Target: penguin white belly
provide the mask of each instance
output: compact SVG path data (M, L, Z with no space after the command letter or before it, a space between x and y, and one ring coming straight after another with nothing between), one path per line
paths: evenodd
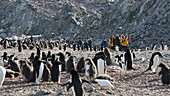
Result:
M85 74L88 78L90 75L88 70L90 70L90 65L86 65L85 68Z
M6 69L4 67L0 66L0 87L1 87L4 81L6 73Z
M122 62L125 62L125 55L124 57L125 53L123 53L123 55L121 57Z
M156 55L153 60L153 65L151 66L151 70L154 72L156 72L157 67L159 63L159 57L160 56Z
M104 70L105 66L105 64L104 60L100 59L98 59L97 62L98 66L97 64L98 72L98 74L105 74Z
M119 60L120 59L116 58L115 62L118 66L119 64Z
M97 79L94 81L97 81L100 86L107 87L115 87L109 82L111 81L101 79Z
M61 72L62 66L60 63L59 68L60 73Z
M36 83L39 84L43 74L43 70L44 70L44 64L43 63L40 64L40 68L39 68L39 75L38 78L36 78ZM37 75L37 74L36 75ZM37 76L36 76L37 77Z
M62 67L61 63L59 66L59 74L58 79L58 83L60 83L60 74Z

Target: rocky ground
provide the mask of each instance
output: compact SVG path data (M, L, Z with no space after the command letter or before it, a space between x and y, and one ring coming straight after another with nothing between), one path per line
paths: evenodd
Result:
M142 73L147 69L151 55L154 51L135 51L137 58L141 58L142 57L146 59L144 62L139 60L135 60L133 66L133 67L138 70L124 71L117 69L113 66L114 65L108 66L108 75L110 75L114 80L113 82L114 88L101 87L97 84L84 84L87 96L114 96L112 95L119 96L139 96L143 95L156 96L166 96L170 95L170 86L163 86L161 82L159 75L158 77L159 68L157 72L157 73L154 74L151 72ZM49 96L54 96L58 93L60 93L59 95L62 96L72 96L72 92L70 89L69 92L62 92L61 94L60 91L64 89L63 88L60 84L51 82L43 82L39 84L23 82L21 76L20 76L16 78L5 78L4 85L0 88L0 92L1 96L40 96L44 95ZM17 56L21 59L26 58L32 53L30 52L36 52L36 50L23 50L23 52L21 53L17 53L19 52L15 49L8 49L4 50L1 48L0 56L1 55L2 55L4 51L8 51L6 52L10 54L14 54ZM75 52L70 49L67 50L71 52L76 56L78 61L81 56L88 57L93 57L95 53L96 52L85 52L81 51L79 52ZM165 64L169 64L170 62L169 57L170 59L170 51L159 51L168 59L164 60L160 60ZM61 84L67 81L68 80L67 75L69 75L63 72L61 76ZM112 57L121 52L116 52L112 51ZM57 53L60 51L57 49L53 49L52 51L53 53ZM46 48L45 52L49 51ZM114 61L114 58L111 59Z

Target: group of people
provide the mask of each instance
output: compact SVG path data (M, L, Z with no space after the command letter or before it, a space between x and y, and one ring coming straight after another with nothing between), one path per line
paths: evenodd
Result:
M101 46L106 47L110 47L110 48L115 50L116 46L118 47L120 51L124 51L128 48L129 44L129 40L131 39L130 36L123 35L119 36L117 33L115 36L113 34L108 41L105 39L103 41L101 45Z

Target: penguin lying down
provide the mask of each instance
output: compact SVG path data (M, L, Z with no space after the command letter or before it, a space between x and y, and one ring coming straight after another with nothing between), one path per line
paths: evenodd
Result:
M72 88L73 94L73 96L85 96L85 92L83 88L82 84L85 82L90 84L90 82L86 80L79 78L79 76L76 70L72 70L71 73L70 80L64 84L60 85L63 86L67 86L67 91L71 88Z
M98 76L95 78L95 81L100 85L98 86L105 87L114 87L111 82L115 80L114 79L110 77L111 76L104 74L102 74Z

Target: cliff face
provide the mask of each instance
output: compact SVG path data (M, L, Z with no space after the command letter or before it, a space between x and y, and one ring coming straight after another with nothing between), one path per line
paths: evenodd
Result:
M58 1L54 0L9 0L11 1L4 0L0 0L0 37L4 37L9 36L25 34L27 35L34 34L42 34L50 38L55 38L58 36L63 37L67 37L73 39L79 37L87 38L91 37L95 40L99 39L108 38L113 34L129 34L132 38L131 42L131 46L136 46L141 47L150 46L150 44L155 44L163 42L166 44L170 45L170 0L70 0L72 1L66 0L62 0Z

